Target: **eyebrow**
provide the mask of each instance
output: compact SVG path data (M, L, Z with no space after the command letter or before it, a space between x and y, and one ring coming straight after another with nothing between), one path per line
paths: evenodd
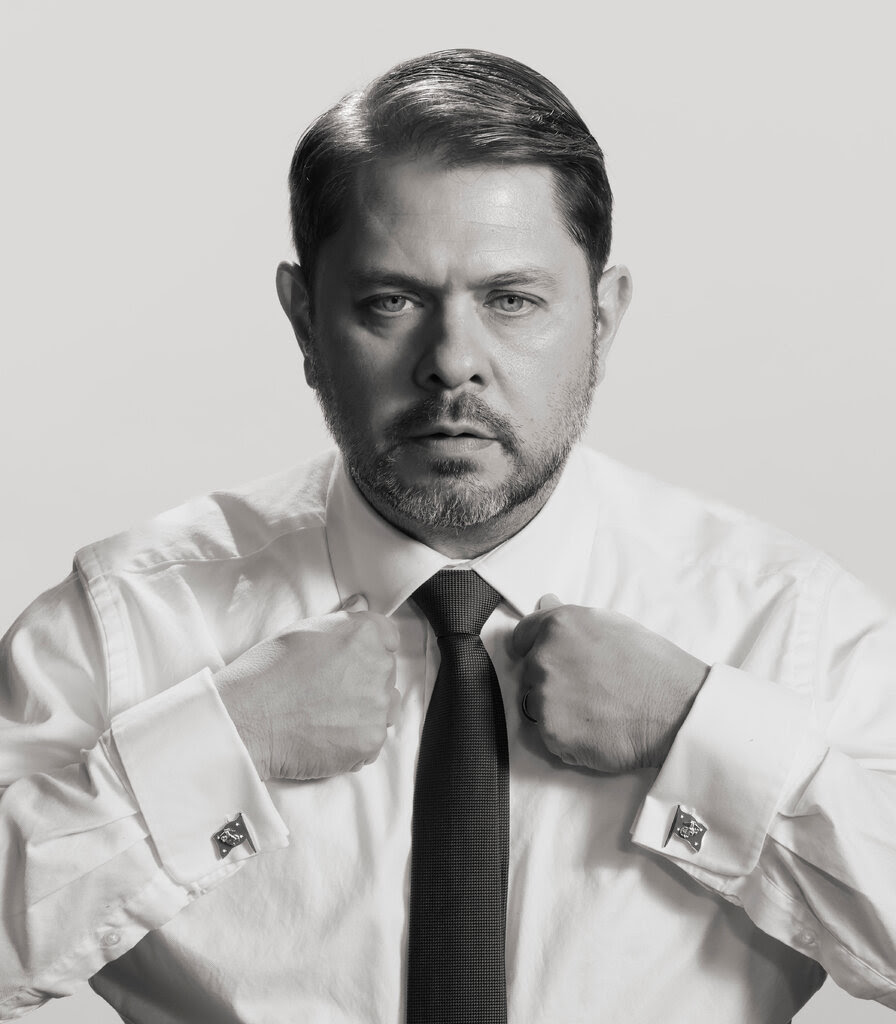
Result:
M350 286L358 288L375 287L389 287L397 290L420 291L424 292L434 290L433 285L425 280L400 272L394 272L386 268L368 268L348 272L347 279ZM543 268L531 266L525 266L511 269L485 277L476 283L477 288L543 287L556 288L558 284L558 277Z

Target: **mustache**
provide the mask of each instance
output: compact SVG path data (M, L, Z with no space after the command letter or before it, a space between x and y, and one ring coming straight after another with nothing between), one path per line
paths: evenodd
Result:
M437 395L428 396L395 418L386 431L387 440L395 445L404 440L409 432L422 430L436 423L462 422L479 427L490 436L495 438L511 450L517 448L517 434L510 420L494 411L478 396L471 394L463 394L447 400Z

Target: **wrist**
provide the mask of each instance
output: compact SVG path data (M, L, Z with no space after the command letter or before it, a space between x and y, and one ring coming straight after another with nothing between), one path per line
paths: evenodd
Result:
M246 686L231 664L218 671L213 677L221 701L249 755L262 781L266 781L271 775L266 754L267 746L261 738L257 716L251 713L251 708L246 699Z
M671 712L662 735L655 748L650 765L658 769L662 767L680 730L688 716L696 698L710 671L710 666L698 659L682 651L682 659L667 689L667 693L670 699L669 705Z

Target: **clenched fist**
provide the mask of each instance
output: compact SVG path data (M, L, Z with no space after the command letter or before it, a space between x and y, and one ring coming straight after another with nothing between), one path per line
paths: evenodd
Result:
M513 649L522 662L522 686L529 714L535 719L546 748L567 763L614 773L651 766L660 767L710 668L672 643L619 613L563 604L551 594L539 603L539 610L521 619L513 633Z
M248 750L261 778L318 779L357 769L376 760L400 705L400 695L394 687L398 629L388 617L368 611L362 596L348 601L342 611L302 621L278 636L260 642L215 674L215 682L224 704Z

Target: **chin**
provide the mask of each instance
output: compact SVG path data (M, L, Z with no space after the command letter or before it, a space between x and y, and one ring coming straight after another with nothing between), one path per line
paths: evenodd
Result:
M396 474L384 474L373 481L367 480L361 488L377 507L401 522L429 529L460 531L484 525L498 519L533 498L543 485L524 487L516 476L500 481L482 479L480 467L465 459L442 460L425 479L418 475L408 478L400 477Z
M386 452L353 458L354 452L344 452L350 473L361 491L372 505L391 522L401 524L412 533L415 525L425 530L461 531L493 522L530 503L555 481L568 455L568 449L553 450L534 460L523 460L514 452L504 452L499 466L474 455L429 453L425 459L394 446Z
M494 488L502 486L500 481L490 480L472 479L483 475L481 463L471 458L456 456L458 457L438 457L427 462L427 473L408 474L412 478L403 481L404 485L412 488L425 487L434 480L440 482L452 479L467 482L472 485L484 488Z

